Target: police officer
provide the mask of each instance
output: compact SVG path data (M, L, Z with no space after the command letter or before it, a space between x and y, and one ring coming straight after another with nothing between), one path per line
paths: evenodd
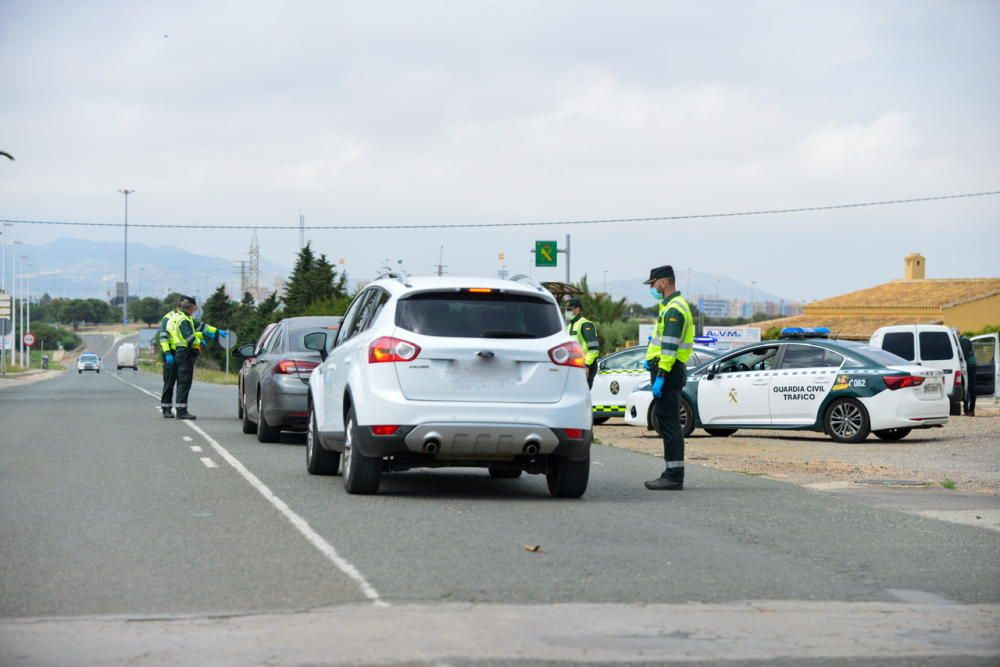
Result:
M963 400L965 416L975 417L976 391L976 382L977 362L972 341L968 337L964 335L960 337L960 345L962 353L967 365L967 375L965 388L966 392Z
M180 305L182 301L178 301L176 307L161 318L158 337L163 359L163 388L161 394L161 409L164 418L173 418L173 402L174 386L177 381L177 368L174 355L175 349L172 345L168 330L170 322L174 317L181 313Z
M646 283L660 302L660 316L651 345L656 344L658 348L655 364L648 362L651 372L655 371L652 387L652 392L655 399L654 413L663 438L666 468L659 478L645 482L646 489L655 490L682 490L684 480L684 441L680 418L681 393L687 379L686 364L693 350L694 324L689 305L676 288L674 270L670 265L653 268Z
M600 355L600 348L596 326L588 319L582 315L582 301L578 298L571 298L567 303L571 316L568 328L568 334L576 340L584 350L588 385L592 388L597 371L596 361Z
M227 338L228 332L194 319L193 315L198 308L194 297L182 296L177 313L172 316L167 325L168 337L173 353L174 361L176 365L177 393L175 406L177 419L193 420L197 418L188 411L188 397L192 382L195 363L202 343L205 338L212 340L218 335Z

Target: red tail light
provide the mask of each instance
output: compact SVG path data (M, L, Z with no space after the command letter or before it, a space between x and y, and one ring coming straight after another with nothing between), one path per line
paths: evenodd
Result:
M373 434L377 436L387 436L395 434L398 431L399 427L398 425L376 425L370 427Z
M291 359L285 359L278 362L275 367L273 372L277 374L285 374L308 373L319 365L317 362Z
M955 384L958 385L962 385L963 381L963 378L962 373L960 370L956 370L955 373Z
M582 347L576 342L569 342L553 348L548 351L550 358L555 365L585 368L585 360Z
M392 337L380 337L370 344L368 357L369 363L380 363L403 362L413 361L419 354L422 348L410 342Z
M891 390L897 390L902 388L919 386L924 382L925 378L917 376L911 376L884 376L883 380L887 388Z
M573 439L575 440L582 439L584 431L581 429L571 429L567 428L569 429L564 429L564 433L568 439Z

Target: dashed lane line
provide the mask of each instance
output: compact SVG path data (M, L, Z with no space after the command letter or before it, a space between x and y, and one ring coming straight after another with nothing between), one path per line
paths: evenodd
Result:
M208 468L216 468L219 466L209 457L201 457L200 459L203 464Z
M189 448L194 452L199 453L203 451L201 447L199 446L194 445Z
M182 436L182 440L186 442L191 442L192 440L193 439L189 436Z
M304 537L311 544L343 573L358 585L363 595L376 606L386 607L390 604L383 600L377 591L354 565L338 553L335 548L313 529L306 520L296 513L279 497L224 447L192 421L183 421L186 425L200 435L216 452L224 460L238 473L292 524ZM115 376L120 381L158 400L159 396L140 386Z

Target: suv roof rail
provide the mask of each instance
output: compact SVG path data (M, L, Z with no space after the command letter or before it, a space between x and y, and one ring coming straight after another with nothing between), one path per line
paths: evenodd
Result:
M388 278L394 278L406 287L413 287L409 281L409 276L403 269L395 269L385 266L384 266L379 270L378 277L379 279Z
M537 289L538 291L542 292L546 291L542 284L529 275L523 274L519 274L510 278L511 281L522 282L527 284Z

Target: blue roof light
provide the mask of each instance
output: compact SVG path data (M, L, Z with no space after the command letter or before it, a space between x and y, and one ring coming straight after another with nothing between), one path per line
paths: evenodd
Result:
M718 342L718 338L711 336L694 336L694 342L700 344L709 345Z
M793 338L797 337L808 338L827 338L830 334L830 329L826 327L787 327L780 330L779 338Z

